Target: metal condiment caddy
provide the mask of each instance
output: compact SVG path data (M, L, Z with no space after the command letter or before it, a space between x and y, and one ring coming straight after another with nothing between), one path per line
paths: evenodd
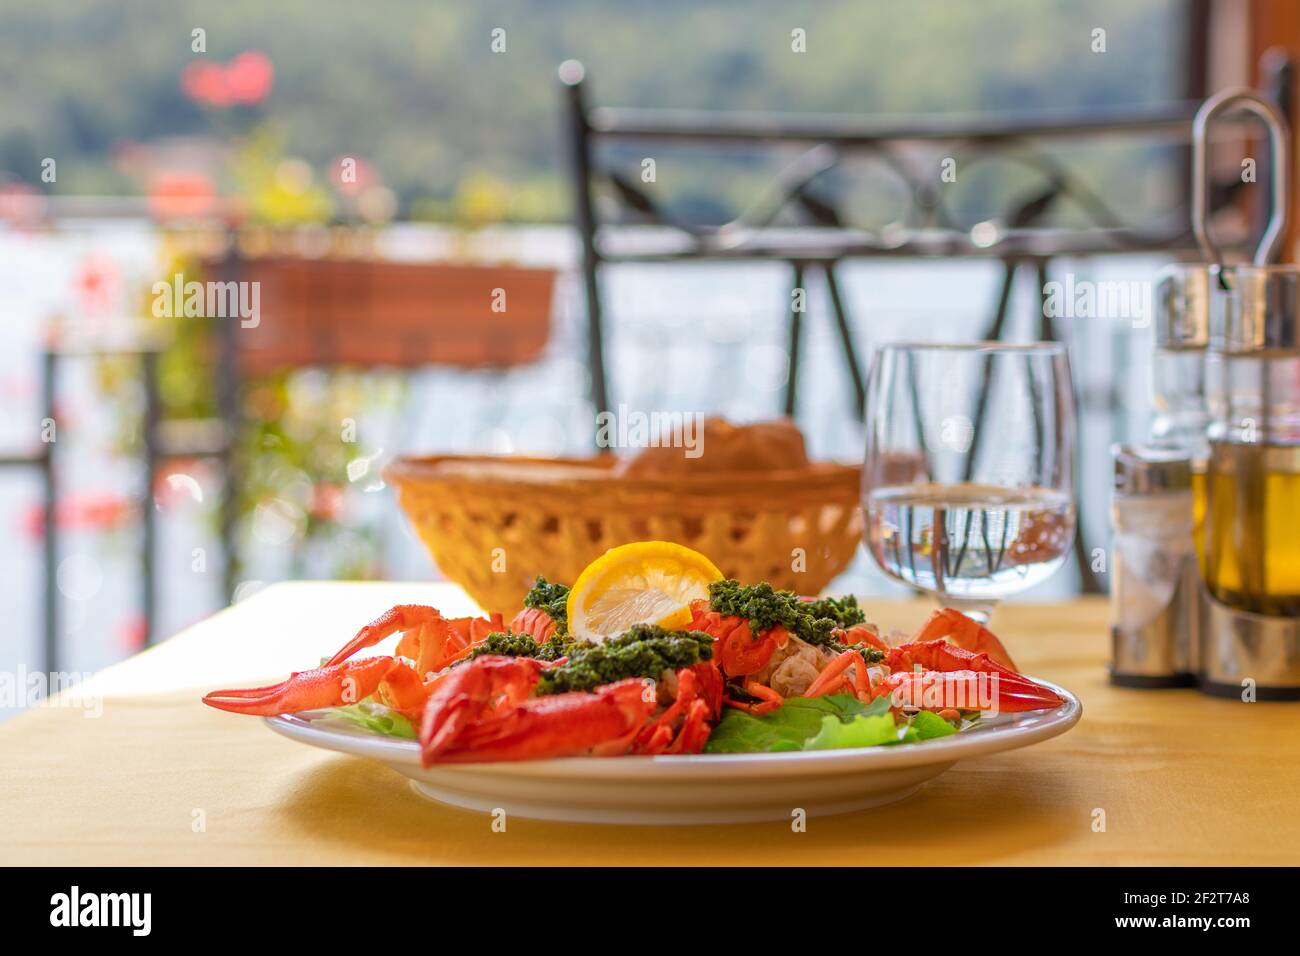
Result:
M1191 492L1192 534L1199 572L1197 624L1178 625L1186 606L1177 593L1139 638L1119 627L1128 609L1117 603L1113 671L1116 682L1146 686L1178 684L1187 655L1177 649L1190 632L1198 645L1194 657L1199 687L1212 694L1263 699L1300 699L1300 266L1277 264L1289 220L1291 161L1287 123L1272 104L1249 89L1232 89L1210 98L1197 113L1193 129L1193 226L1206 262L1172 265L1161 274L1155 319L1157 416L1153 437L1165 452L1183 460L1183 466L1160 465L1159 472L1179 483L1184 466ZM1216 118L1238 110L1255 114L1269 129L1272 215L1251 263L1228 264L1209 235L1208 131ZM1128 472L1151 464L1134 465L1130 449L1116 458L1117 504ZM1163 680L1124 680L1146 669Z

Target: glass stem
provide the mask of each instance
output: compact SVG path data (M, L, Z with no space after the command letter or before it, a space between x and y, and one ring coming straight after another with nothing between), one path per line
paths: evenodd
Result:
M941 607L948 607L956 609L986 627L997 602L993 600L980 600L957 597L942 593L936 595Z

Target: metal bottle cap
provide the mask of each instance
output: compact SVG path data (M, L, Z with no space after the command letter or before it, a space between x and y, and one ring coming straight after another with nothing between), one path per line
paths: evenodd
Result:
M1172 351L1205 349L1209 341L1209 334L1213 279L1210 267L1202 263L1176 263L1162 269L1157 280L1155 335L1157 348Z
M1117 444L1111 447L1114 460L1114 491L1119 494L1140 495L1191 490L1192 464L1187 451L1178 446Z
M1217 351L1230 355L1283 356L1300 354L1300 269L1293 265L1242 266L1213 266L1214 282L1220 283L1227 293L1218 297L1210 325L1210 347Z

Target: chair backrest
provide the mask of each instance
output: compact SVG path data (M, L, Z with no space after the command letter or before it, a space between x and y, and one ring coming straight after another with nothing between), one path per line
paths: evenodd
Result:
M1151 106L1009 111L971 115L860 116L590 107L582 65L569 61L559 72L565 89L578 227L592 259L631 261L727 258L789 260L879 256L1045 256L1196 248L1187 219L1172 222L1158 209L1137 222L1108 208L1084 183L1041 150L1050 141L1102 141L1125 136L1136 145L1188 139L1199 100L1183 100ZM637 174L634 157L664 157L674 148L704 147L772 162L775 170L743 212L726 224L703 226L678 220L656 200ZM998 159L1010 165L1051 172L1042 195L1020 197L998 219L1003 222L996 244L973 240L959 211L949 209L942 163L961 152L962 163ZM878 228L855 224L843 189L817 187L849 159L873 156L895 181L909 207L887 235ZM688 238L664 252L612 243L611 225L671 226ZM1070 199L1094 220L1087 226L1051 228L1045 220L1050 205ZM793 246L781 234L759 242L754 231L772 228L785 217L797 220L797 229L814 235ZM594 194L599 185L611 201L597 204ZM602 147L622 146L618 153L603 154ZM816 232L826 233L825 245L818 245ZM1188 149L1179 169L1186 176ZM1190 195L1187 185L1175 195Z
M256 326L246 321L234 336L241 370L248 374L311 365L510 367L538 360L549 336L555 270L513 266L409 263L362 259L268 257L211 262L209 276L215 281L257 282L259 310Z

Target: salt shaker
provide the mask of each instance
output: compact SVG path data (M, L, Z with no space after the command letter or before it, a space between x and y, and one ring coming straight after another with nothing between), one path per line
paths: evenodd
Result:
M1186 450L1171 446L1142 446L1118 445L1113 448L1114 470L1111 618L1112 651L1111 680L1117 685L1146 688L1195 686L1198 671L1199 583L1193 534L1192 462Z

